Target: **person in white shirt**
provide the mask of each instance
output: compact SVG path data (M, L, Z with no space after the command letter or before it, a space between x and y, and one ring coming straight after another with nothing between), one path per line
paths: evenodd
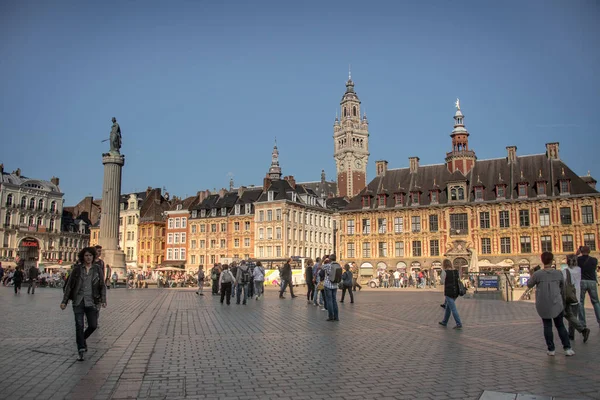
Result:
M397 270L393 273L394 279L394 286L395 288L399 288L400 286L400 274L398 270Z
M588 340L590 333L590 329L584 327L578 319L579 311L579 302L572 304L565 304L565 318L567 319L569 327L568 329L570 340L574 340L574 332L576 330L582 334L584 343ZM565 283L566 285L570 281L576 289L577 299L581 299L581 269L578 265L576 255L569 255L567 258L567 267L562 270Z

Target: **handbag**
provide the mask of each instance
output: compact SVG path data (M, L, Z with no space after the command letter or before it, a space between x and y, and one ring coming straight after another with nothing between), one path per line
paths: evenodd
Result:
M458 285L458 293L461 297L465 295L467 291L466 287L464 285L461 280L457 277Z
M566 272L567 275L567 279L565 285L565 301L567 305L577 304L579 302L577 296L576 288L572 282L571 274L569 269L567 269Z

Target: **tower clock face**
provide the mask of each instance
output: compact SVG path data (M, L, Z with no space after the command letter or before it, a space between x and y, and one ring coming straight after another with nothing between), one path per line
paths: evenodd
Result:
M341 162L339 163L340 169L344 169L345 165L344 162Z
M361 168L362 164L360 160L356 160L355 163L356 168Z

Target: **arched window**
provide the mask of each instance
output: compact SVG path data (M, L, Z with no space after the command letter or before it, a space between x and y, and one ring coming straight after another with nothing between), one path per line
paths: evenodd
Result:
M347 111L346 107L344 107L343 114L344 117L348 116L347 115Z
M463 188L459 188L458 191L458 200L464 200L464 190Z
M42 210L44 205L44 201L43 199L39 199L38 204L38 210Z
M34 217L32 216L30 216L28 220L28 226L33 226L34 224Z
M451 191L451 200L457 200L457 193L456 188L452 188Z
M10 211L7 211L5 218L5 225L10 225L11 221L11 215Z
M357 108L355 105L353 108L353 116L357 116Z
M51 212L55 212L56 210L56 202L54 201L52 201L51 206L50 208Z
M49 229L50 231L54 231L54 226L55 222L53 217L52 219L51 217L49 225Z
M6 202L6 206L12 206L13 202L13 196L12 194L8 194Z
M26 207L27 203L27 199L24 195L24 197L22 197L21 202L21 207L24 208Z
M43 225L43 219L40 217L38 217L37 220L37 226L39 226Z
M31 198L29 202L29 207L30 209L34 209L35 207L35 198Z

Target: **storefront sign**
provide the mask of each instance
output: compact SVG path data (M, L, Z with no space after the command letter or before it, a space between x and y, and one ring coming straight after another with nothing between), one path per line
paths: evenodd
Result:
M21 246L26 247L38 247L38 243L35 241L27 240L25 240L21 242Z
M478 287L481 288L499 288L499 277L496 275L481 275L483 276L478 276Z

